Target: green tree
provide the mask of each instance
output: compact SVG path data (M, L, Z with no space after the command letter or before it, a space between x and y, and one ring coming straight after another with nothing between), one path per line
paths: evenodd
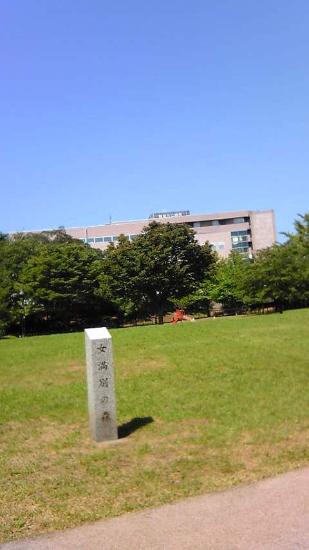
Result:
M252 304L257 304L271 301L279 306L292 307L308 305L309 301L309 214L306 214L294 222L296 233L286 233L287 241L282 244L277 244L258 253L246 282L246 292L250 297Z
M37 254L29 259L24 265L19 278L19 284L22 289L23 306L26 310L27 317L34 319L46 320L48 324L60 328L68 328L73 325L78 326L84 326L87 322L97 323L110 308L104 295L100 283L100 278L102 270L102 253L87 246L76 240L64 241L60 239L46 244L40 248Z
M60 230L50 232L27 234L17 234L8 239L0 238L0 330L10 327L12 331L26 332L48 330L61 330L88 324L98 324L105 314L110 315L113 310L106 296L107 290L101 283L103 258L102 253L67 235Z
M25 263L29 258L36 254L43 242L38 238L27 237L23 234L19 234L12 238L2 238L0 242L0 291L2 319L4 319L6 327L10 325L22 325L23 311L23 305L20 292L22 292L20 285L19 277Z
M249 272L251 268L251 264L249 260L244 258L238 252L231 252L228 258L219 260L216 266L216 268L211 279L207 285L206 290L210 299L215 302L221 303L225 309L235 311L240 310L246 302L245 283Z
M294 222L295 234L286 232L282 233L287 237L289 243L297 241L301 244L308 248L309 244L309 213L305 213L304 215L298 213L298 218Z
M4 334L10 321L11 315L10 316L9 303L8 284L9 282L8 275L5 261L6 255L7 244L8 238L6 234L0 233L0 337Z
M20 327L23 332L25 318L34 312L36 307L36 301L26 296L23 287L23 283L21 279L21 275L28 261L38 255L43 248L58 242L71 242L74 240L62 231L56 230L57 231L28 233L17 233L10 237L1 234L0 239L0 297L1 301L0 312L0 320L5 318L5 326Z
M108 279L108 283L122 311L127 315L140 315L144 317L154 315L159 318L159 322L163 322L163 316L179 299L195 290L199 282L203 280L207 271L216 259L208 244L202 247L197 243L193 229L183 224L176 224L151 222L131 244L125 237L120 238L118 247L110 246L105 255L104 271Z
M101 290L108 296L110 301L115 305L119 320L128 319L134 317L140 313L138 284L139 276L139 261L134 244L124 235L120 235L116 247L112 242L104 253L103 269L100 278Z

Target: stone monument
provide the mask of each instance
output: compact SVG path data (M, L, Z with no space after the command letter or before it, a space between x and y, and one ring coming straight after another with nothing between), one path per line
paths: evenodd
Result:
M95 328L85 329L85 340L87 371L88 403L90 432L94 440L98 442L118 439L117 423L116 416L116 406L112 350L112 340L107 328Z

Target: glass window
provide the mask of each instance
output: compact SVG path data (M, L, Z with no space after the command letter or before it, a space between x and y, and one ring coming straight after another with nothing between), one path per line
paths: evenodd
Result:
M237 242L239 243L232 244L232 248L235 249L239 249L244 248L248 249L249 246L248 243L241 242Z
M113 242L119 241L118 240L118 236L113 236Z
M219 220L212 220L211 223L211 225L215 226L213 225L219 225Z
M94 238L87 238L87 243L94 243Z
M104 242L111 242L112 241L112 237L110 236L105 236L104 238Z
M232 237L235 236L248 235L250 232L250 230L242 230L238 231L232 231L231 234Z
M95 237L95 241L96 243L99 242L103 242L103 237Z

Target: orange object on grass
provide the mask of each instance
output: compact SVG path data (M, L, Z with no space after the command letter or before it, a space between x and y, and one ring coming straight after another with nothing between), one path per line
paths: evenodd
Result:
M173 315L171 322L176 323L180 321L183 321L185 314L184 310L178 309L177 308Z

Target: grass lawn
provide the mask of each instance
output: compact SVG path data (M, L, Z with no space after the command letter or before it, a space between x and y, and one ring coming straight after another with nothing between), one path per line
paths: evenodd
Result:
M308 461L308 415L309 313L309 309L270 315L203 320L193 323L112 330L116 373L118 424L124 424L136 418L152 417L153 421L149 422L115 444L98 445L90 440L88 429L84 358L83 333L0 340L0 472L1 540L21 538L172 501L187 496L223 489L305 465Z

